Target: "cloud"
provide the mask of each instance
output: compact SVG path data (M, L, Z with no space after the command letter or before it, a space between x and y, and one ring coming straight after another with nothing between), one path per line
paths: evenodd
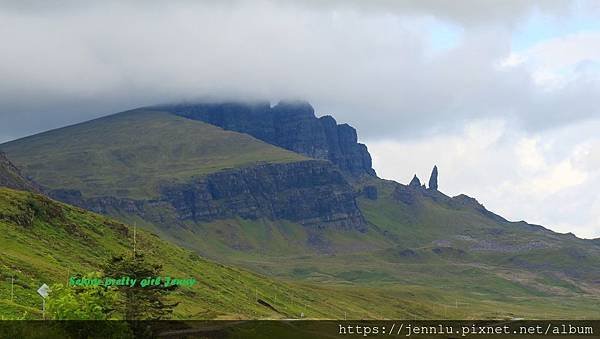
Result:
M211 96L279 99L289 97L309 99L321 113L329 113L360 127L361 135L367 137L405 137L457 127L469 119L509 116L522 121L531 129L549 127L594 115L597 109L579 96L581 88L576 85L548 95L538 87L528 65L497 66L511 54L511 27L533 10L550 13L569 12L566 1L476 1L331 1L258 1L177 1L168 3L153 1L144 3L108 1L101 4L62 0L61 7L28 2L3 2L0 20L3 24L0 37L7 52L0 55L0 99L3 103L0 116L20 115L12 130L26 133L111 112L151 103ZM592 79L584 95L597 95L597 81ZM452 32L455 43L444 46L444 28ZM374 122L373 115L387 123ZM564 107L570 107L569 115L564 114Z
M449 2L444 0L371 0L367 1L359 0L285 0L281 1L247 0L200 0L201 6L222 6L226 8L234 8L253 3L257 6L270 2L276 2L280 5L300 7L305 9L330 11L343 10L351 10L361 12L389 13L408 16L421 15L433 16L452 21L465 25L471 24L512 23L526 16L535 10L545 13L556 14L563 14L571 9L572 1L568 0L488 0L484 2L477 0L457 0ZM107 5L129 5L140 8L139 2L133 1L111 0L103 1L101 6L91 1L71 0L49 1L42 2L25 0L3 1L3 7L17 12L41 14L54 13L63 13L67 10L79 11L83 9L103 7ZM166 7L173 7L190 8L200 2L191 0L176 0ZM164 2L159 0L148 0L144 2L144 8L160 9L165 7Z
M319 114L333 114L339 121L353 124L374 153L379 174L405 181L416 171L427 175L434 163L440 163L449 192L466 192L508 216L581 229L589 235L592 222L600 217L590 209L598 205L597 198L583 186L600 188L597 172L598 153L596 145L598 106L594 99L600 96L598 32L559 33L544 41L522 40L532 44L514 51L515 35L524 34L518 29L534 12L575 22L582 11L597 18L599 5L592 1L531 0L395 1L390 0L206 1L108 1L99 2L69 1L51 2L5 1L0 4L0 40L3 44L0 62L0 142L135 107L157 103L209 97L260 99L302 98L313 102ZM579 214L566 217L558 214L560 204L579 207ZM516 193L529 200L516 204Z
M542 41L523 51L512 53L502 62L505 67L513 67L519 65L527 65L531 70L535 84L550 90L559 90L571 85L584 82L591 83L596 87L600 70L600 36L600 32L594 31L583 31Z
M467 26L476 26L498 24L511 26L536 10L544 13L553 14L564 13L570 10L572 2L565 0L492 0L483 1L477 0L459 0L455 1L435 0L372 0L368 1L356 0L338 0L328 1L312 0L303 2L313 6L335 9L344 6L362 11L374 11L404 15L423 15L434 16L443 20L449 20Z

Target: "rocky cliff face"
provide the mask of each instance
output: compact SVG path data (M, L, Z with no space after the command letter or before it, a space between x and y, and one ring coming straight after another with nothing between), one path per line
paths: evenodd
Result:
M422 186L421 183L420 179L416 176L418 175L414 175L414 176L410 182L409 185L411 187L415 187L420 188Z
M331 227L366 231L366 224L355 200L355 194L351 186L346 182L341 173L328 162L316 160L281 164L267 164L221 171L184 183L162 186L160 199L151 201L139 201L109 197L87 199L81 196L81 192L70 190L57 190L50 193L56 199L100 213L107 214L116 211L136 214L153 222L162 223L166 211L172 211L179 221L188 221L199 222L238 217L249 219L266 218L274 220L282 219L320 228Z
M39 186L30 180L24 177L19 169L8 159L4 153L0 152L0 186L6 187L19 190L23 190L39 192L40 190Z
M189 183L171 186L163 188L163 200L169 202L184 220L203 221L238 216L251 219L263 217L275 220L282 219L298 222L305 225L325 225L346 228L364 228L364 221L355 200L354 192L339 172L326 162L318 161L307 161L287 164L268 164L244 168L228 170L212 174Z
M434 166L434 167L431 174L429 182L429 188L433 190L437 190L438 188L438 170L437 166Z
M225 129L249 134L268 143L315 158L329 160L346 173L355 176L368 175L375 176L370 155L365 145L357 142L357 134L354 128L346 124L338 125L335 119L330 116L316 117L313 107L309 103L297 101L295 102L281 102L272 108L269 102L243 103L230 102L226 103L212 103L190 104L160 106L158 109L174 113L181 116L215 125Z

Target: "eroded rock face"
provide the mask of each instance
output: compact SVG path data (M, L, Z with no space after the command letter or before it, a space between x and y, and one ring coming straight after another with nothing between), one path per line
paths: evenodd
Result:
M198 120L218 126L225 129L245 133L271 144L318 159L325 159L330 161L343 171L353 176L368 175L375 176L371 158L366 146L357 142L357 134L354 128L346 124L338 125L335 119L330 116L316 117L313 107L309 103L301 101L284 101L271 108L270 102L240 103L232 102L171 105L156 107L159 109L192 119Z
M409 184L410 187L421 187L421 183L419 177L418 179L417 175L414 175L414 176L410 183Z
M265 218L275 220L282 219L320 228L330 227L366 231L366 223L355 200L355 192L339 171L328 162L314 160L283 164L267 164L221 171L184 183L162 186L160 199L154 200L135 200L110 197L84 198L79 191L67 190L56 190L50 193L56 199L100 213L124 212L138 215L145 219L158 223L179 224L183 221L201 222L238 217L249 219ZM176 216L177 220L163 219Z
M438 190L438 170L437 166L434 166L434 167L431 174L429 182L429 189L436 190Z
M333 226L348 229L365 229L365 222L355 200L355 194L352 188L344 179L340 172L334 169L329 163L321 161L306 161L286 164L269 164L223 171L215 173L189 183L164 187L162 200L169 202L184 220L206 221L237 216L252 219L264 217L275 220L280 219L289 220L306 225Z

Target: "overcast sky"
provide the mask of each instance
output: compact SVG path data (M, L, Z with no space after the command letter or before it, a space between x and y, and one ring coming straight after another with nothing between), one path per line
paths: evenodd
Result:
M440 168L440 189L451 195L466 193L511 220L526 220L562 232L571 232L584 237L600 237L600 23L600 5L597 1L509 0L437 0L401 1L397 0L191 1L38 1L0 1L0 142L137 106L203 97L280 99L293 98L310 100L320 115L329 114L358 128L360 140L368 144L379 176L407 183L415 172L425 181L435 163Z

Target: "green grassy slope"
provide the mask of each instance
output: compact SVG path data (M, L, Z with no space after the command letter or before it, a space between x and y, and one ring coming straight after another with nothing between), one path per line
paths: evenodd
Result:
M594 317L598 300L576 294L551 298L524 292L512 286L517 292L510 296L500 295L507 290L498 284L500 290L485 296L443 286L434 286L447 275L440 274L448 267L438 261L438 268L430 263L421 269L429 279L436 274L441 277L428 283L424 280L413 282L408 270L383 261L374 261L374 256L361 254L336 258L302 256L262 259L263 270L276 262L282 273L282 279L269 278L229 266L212 262L162 240L150 233L138 230L137 247L144 251L150 260L162 264L165 275L196 278L199 282L193 287L179 289L170 297L182 303L176 308L175 317L182 319L259 319L298 318L303 313L306 318L333 319L377 319L394 318L415 319L438 318L483 318L534 317L543 309L546 317L559 318L566 315L576 318ZM0 242L2 246L0 261L0 319L40 319L40 298L35 291L42 284L66 283L69 275L97 271L109 255L130 253L132 244L132 228L116 221L30 193L0 188ZM479 273L463 267L464 281L471 281L469 288L479 286L478 291L493 286L485 283L497 283L497 279L484 280ZM15 276L14 299L10 300L10 278ZM275 310L258 303L257 298L273 306ZM288 268L292 274L284 273Z
M0 187L0 242L2 246L0 260L0 318L11 319L23 317L36 319L41 317L39 308L41 300L36 291L41 284L66 283L69 275L98 271L101 264L111 255L130 253L132 242L132 231L131 227L104 217L53 201L40 195ZM194 287L182 287L171 296L181 302L175 313L176 318L193 319L299 318L302 312L306 318L341 318L345 312L355 317L375 318L384 312L407 312L404 307L386 307L381 309L367 301L371 298L385 298L382 294L368 290L356 291L345 288L316 287L304 284L295 284L269 279L249 272L208 261L190 252L170 244L147 232L137 231L137 247L146 253L147 258L163 265L164 274L176 277L194 277L199 281ZM10 300L11 277L15 278L14 299ZM274 309L262 305L257 298L271 305Z
M448 305L445 318L458 314L466 318L486 317L558 318L567 316L575 318L598 318L600 311L596 306L600 301L600 247L595 241L579 239L569 234L558 234L537 226L496 220L469 206L459 208L424 198L417 207L407 205L393 198L394 183L376 179L367 183L378 186L380 196L376 201L359 197L360 207L371 226L369 231L354 238L340 230L330 230L327 239L339 242L336 253L323 255L300 245L306 236L306 230L288 223L273 221L224 220L189 226L175 241L208 255L268 275L291 280L317 283L321 286L346 286L359 290L368 289L392 295L410 292L420 309L439 310ZM286 239L286 234L294 234L290 239Z
M286 162L304 160L303 156L265 143L247 135L223 130L211 125L156 111L134 110L39 134L0 145L2 150L29 175L40 179L39 183L51 189L79 189L86 197L107 196L134 198L151 198L156 196L158 185L199 176L226 168L238 167L263 162Z
M479 295L487 299L539 300L565 299L564 304L589 297L597 301L600 294L600 248L595 241L576 238L571 234L558 234L542 227L519 222L497 220L478 210L469 206L457 208L444 202L423 198L417 206L409 206L393 198L393 183L378 180L374 183L379 186L380 195L378 200L359 199L359 204L367 219L389 238L394 240L397 245L372 253L380 260L386 263L390 270L404 272L399 281L439 287L461 292L467 295ZM595 310L596 316L600 316L600 310Z
M600 281L600 247L596 241L577 238L573 235L556 233L542 227L521 222L511 222L495 219L473 207L467 205L458 207L443 201L436 201L425 197L421 199L419 204L410 206L393 198L394 183L375 179L375 184L379 185L380 198L376 200L359 199L360 207L368 221L397 244L393 250L386 251L390 260L413 260L415 256L405 252L403 256L399 253L407 250L431 252L437 256L444 256L467 261L478 261L510 267L520 267L530 271L561 272L574 276L579 280Z

